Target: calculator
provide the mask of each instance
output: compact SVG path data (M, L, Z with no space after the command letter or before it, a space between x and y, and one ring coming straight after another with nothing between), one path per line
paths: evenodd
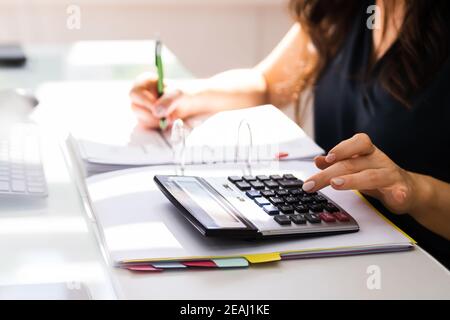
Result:
M318 236L352 232L357 232L359 228L358 224L351 215L321 192L307 193L302 190L303 181L292 174L281 175L273 175L210 177L156 175L154 179L157 185L163 193L201 234L211 237L248 238L262 238L292 236L298 237L307 236Z

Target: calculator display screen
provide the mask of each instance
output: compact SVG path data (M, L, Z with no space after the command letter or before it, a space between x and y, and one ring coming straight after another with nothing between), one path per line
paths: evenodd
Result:
M232 212L222 204L219 201L211 192L195 179L183 178L173 180L182 190L196 205L202 209L201 211L197 210L193 210L196 217L199 220L208 228L246 228L246 225L241 222L238 218L236 218ZM208 215L208 217L204 217L204 213Z

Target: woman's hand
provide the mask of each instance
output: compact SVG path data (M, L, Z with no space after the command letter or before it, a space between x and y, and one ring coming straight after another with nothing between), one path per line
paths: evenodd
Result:
M315 160L315 165L323 170L305 181L303 188L306 192L313 192L330 185L335 189L342 190L357 189L363 193L381 200L388 209L395 213L408 213L414 206L416 195L416 184L414 175L398 166L385 154L373 145L369 137L365 134L360 133L347 140L341 142L330 151L327 156L318 156Z
M138 79L130 92L131 106L137 117L139 124L145 128L154 129L159 127L159 120L165 117L169 125L179 118L183 118L186 116L183 111L184 110L182 101L183 101L184 94L179 90L171 90L166 88L165 93L162 97L158 98L157 87L157 76L153 74L145 74L138 78Z

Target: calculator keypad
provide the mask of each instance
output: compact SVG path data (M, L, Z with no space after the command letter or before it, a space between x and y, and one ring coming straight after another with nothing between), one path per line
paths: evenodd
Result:
M307 193L302 190L303 181L291 174L286 174L282 175L237 176L231 176L227 179L233 183L236 187L245 192L246 196L251 199L262 208L262 214L267 214L273 216L275 221L281 226L313 224L329 223L327 224L348 223L351 221L350 215L341 209L328 199L325 195L319 192Z

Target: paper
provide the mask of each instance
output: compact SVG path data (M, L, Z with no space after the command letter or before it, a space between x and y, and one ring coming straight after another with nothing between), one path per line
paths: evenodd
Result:
M411 241L377 214L352 191L337 191L328 187L322 191L351 214L359 223L360 231L355 233L312 238L293 238L250 242L227 239L227 240L203 237L167 199L153 183L153 175L158 174L173 174L173 167L148 167L131 169L108 173L91 177L86 180L93 211L111 259L117 265L134 262L161 262L161 260L209 260L221 258L237 258L248 257L250 263L279 260L281 255L275 253L288 254L302 252L318 252L332 249L363 248L376 245L380 248L391 248L395 244L396 248L411 248ZM218 166L193 166L188 168L186 174L205 176L222 176L242 174L242 170L231 164ZM292 173L303 179L316 172L314 164L309 162L282 162L277 173ZM267 169L255 167L253 174L268 174Z
M245 258L229 258L227 259L213 259L212 261L220 268L227 268L244 267L248 267L249 263Z
M214 268L218 266L212 261L210 260L201 260L197 261L186 261L181 263L188 267L199 267Z

